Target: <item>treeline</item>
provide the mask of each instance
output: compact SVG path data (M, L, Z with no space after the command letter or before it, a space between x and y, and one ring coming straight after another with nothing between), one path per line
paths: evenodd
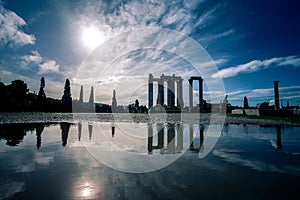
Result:
M43 76L41 79L40 88L38 94L30 92L25 82L21 80L17 80L11 81L10 85L6 85L0 81L0 112L36 112L38 111L43 112L72 112L72 100L70 88L70 82L67 78L66 80L63 94L61 99L57 99L46 97L44 90L45 84L45 80Z
M112 105L105 104L101 103L94 103L94 99L93 88L92 88L89 102L83 102L83 90L81 86L80 99L78 100L72 100L70 82L67 78L66 80L61 100L52 98L46 96L44 89L46 85L44 77L42 77L40 81L40 88L38 93L30 92L25 82L21 80L17 80L11 81L10 85L6 85L0 81L0 112L76 112L91 113L95 112L100 113L129 113L147 113L148 111L147 107L139 104L138 99L133 103L126 106L117 105L116 94L115 89L113 92Z

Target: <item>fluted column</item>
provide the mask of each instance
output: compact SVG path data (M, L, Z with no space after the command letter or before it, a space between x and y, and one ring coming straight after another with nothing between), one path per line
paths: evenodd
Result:
M149 74L148 85L148 102L149 110L153 105L153 75L151 74Z
M275 110L279 110L280 109L279 102L279 94L278 85L279 81L273 81L274 85L274 92L275 106Z
M164 73L160 78L160 80L158 82L158 104L163 106L164 104Z
M177 107L182 108L184 107L183 96L182 86L183 80L184 79L180 78L177 80Z
M189 79L188 82L189 80L189 108L190 112L191 112L193 105L193 79Z
M167 104L169 108L171 105L171 77L168 77L167 82L167 88L168 86L167 91Z
M203 80L200 76L199 81L199 105L200 109L203 109Z

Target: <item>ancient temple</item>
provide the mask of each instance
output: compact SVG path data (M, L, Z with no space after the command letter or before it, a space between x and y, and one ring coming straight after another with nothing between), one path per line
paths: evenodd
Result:
M183 95L183 91L182 87L183 79L179 76L175 76L175 73L171 76L166 76L163 74L158 78L154 78L152 74L149 74L148 85L148 101L149 107L150 109L153 105L153 85L156 81L157 82L158 90L157 88L158 93L157 98L157 104L162 106L164 105L165 97L165 87L164 85L166 81L167 85L167 106L170 107L175 107L175 87L176 85L177 95L177 99L176 106L180 108L184 108Z

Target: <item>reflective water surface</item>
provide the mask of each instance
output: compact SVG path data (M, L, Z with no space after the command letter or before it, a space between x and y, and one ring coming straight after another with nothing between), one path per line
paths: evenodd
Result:
M0 124L0 185L0 199L289 199L299 196L300 176L300 127L292 127L245 125L214 125L158 123L153 124L145 123L115 122L81 122L83 123L29 124ZM220 138L216 133L222 129Z

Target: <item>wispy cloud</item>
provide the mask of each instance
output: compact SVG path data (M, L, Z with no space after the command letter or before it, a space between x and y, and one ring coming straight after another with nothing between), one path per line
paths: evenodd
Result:
M0 2L0 22L1 26L0 31L0 44L4 45L8 45L7 44L11 47L18 46L23 46L29 44L35 44L35 40L36 40L34 35L25 33L22 29L22 27L26 25L26 23L24 19L19 16L14 12L4 8Z
M289 66L296 67L300 67L300 57L295 55L294 56L278 57L265 60L254 60L244 64L223 69L212 75L212 78L225 78L237 76L239 74L246 73L250 73L262 70L268 68L272 67Z
M40 73L42 74L48 72L58 72L59 70L59 64L55 63L57 62L53 60L49 60L45 61L46 62L40 64L39 67L40 65Z
M59 72L59 68L61 66L54 60L47 60L42 57L38 51L31 51L31 54L20 57L20 63L21 67L25 68L31 65L31 64L35 65L39 67L39 74L43 74L51 72Z
M21 67L27 67L30 63L39 64L41 63L43 59L39 53L38 51L31 51L31 54L30 55L26 55L21 57L21 63L20 61Z
M217 11L223 8L218 4L212 4L206 5L207 0L196 0L192 2L188 1L168 1L146 0L144 1L124 1L116 3L116 2L87 3L84 1L79 1L80 6L74 10L67 12L64 8L62 14L71 22L76 30L83 29L90 26L98 27L101 32L105 33L106 39L120 33L128 31L134 28L155 27L159 27L172 29L188 35L200 29L202 34L201 39L203 39L205 34L202 30L213 24L217 21ZM212 34L208 36L210 40L226 36L234 32L235 30L228 27L223 27L218 30L214 30L216 35Z

